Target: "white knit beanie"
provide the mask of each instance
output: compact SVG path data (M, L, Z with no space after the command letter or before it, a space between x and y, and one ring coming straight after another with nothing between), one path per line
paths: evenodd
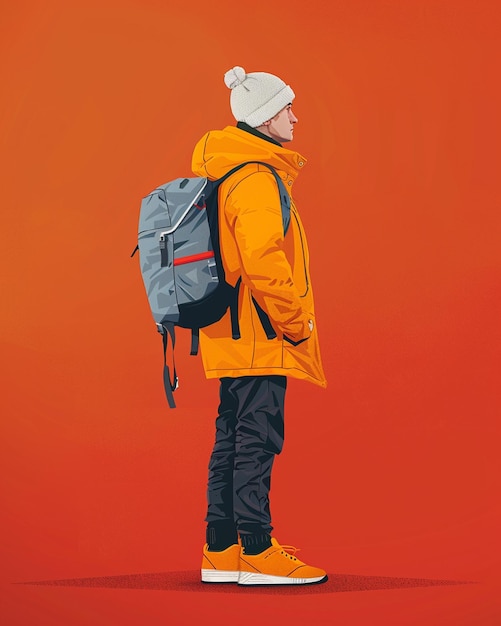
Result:
M294 99L295 95L292 89L279 78L271 73L257 72L247 74L241 66L236 66L225 73L224 80L227 87L231 89L230 103L232 112L236 120L243 122L254 128L271 119Z

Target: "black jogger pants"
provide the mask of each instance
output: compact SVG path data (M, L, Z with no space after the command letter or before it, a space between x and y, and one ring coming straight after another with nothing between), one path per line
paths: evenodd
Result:
M220 402L216 426L215 442L209 464L209 475L207 495L208 509L206 520L209 524L233 521L240 535L272 532L269 497L272 466L275 455L281 453L284 437L284 404L287 378L283 376L247 376L236 378L221 378Z

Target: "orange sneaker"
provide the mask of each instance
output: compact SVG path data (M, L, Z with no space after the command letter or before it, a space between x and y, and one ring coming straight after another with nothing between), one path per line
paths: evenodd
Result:
M201 571L201 578L202 582L215 583L223 583L238 582L239 576L239 567L240 545L234 544L222 551L208 551L208 544L204 544Z
M239 585L273 585L296 584L308 584L325 582L328 578L324 570L307 565L294 556L296 549L290 546L281 546L275 538L271 539L272 546L266 550L256 555L246 555L242 549L240 553L240 574L238 580Z

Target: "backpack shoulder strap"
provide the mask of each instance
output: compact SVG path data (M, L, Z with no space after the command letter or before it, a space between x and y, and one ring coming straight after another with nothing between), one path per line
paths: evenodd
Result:
M286 235L290 224L290 197L284 184L274 167L264 162L256 161L249 161L242 163L233 168L222 177L215 182L219 185L236 172L247 165L252 164L257 164L262 165L268 168L274 176L277 183L280 198L284 236Z
M275 178L278 188L281 206L284 236L286 235L290 224L290 197L282 180L275 169L270 165L266 163L258 161L247 161L233 168L222 177L215 182L218 185L242 168L250 164L258 164L267 167L271 172ZM240 339L240 334L238 316L238 295L241 279L239 277L235 290L235 298L230 306L232 331L232 335L233 339ZM277 335L266 312L260 306L253 296L252 301L264 330L268 339L274 339Z

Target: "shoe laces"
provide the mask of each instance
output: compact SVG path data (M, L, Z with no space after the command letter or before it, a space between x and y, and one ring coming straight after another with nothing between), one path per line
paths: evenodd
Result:
M290 545L281 545L281 554L292 560L296 560L298 559L294 556L300 549Z

